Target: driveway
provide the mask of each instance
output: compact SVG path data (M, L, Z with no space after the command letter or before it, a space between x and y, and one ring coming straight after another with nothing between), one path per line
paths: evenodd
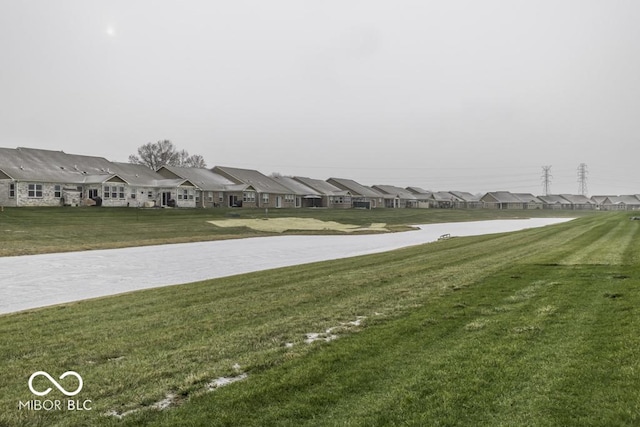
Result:
M144 289L192 282L281 267L382 252L435 241L442 235L465 236L507 232L553 224L570 220L566 218L536 218L520 220L500 220L420 225L419 230L388 234L332 236L280 236L181 244L10 257L0 257L0 314Z

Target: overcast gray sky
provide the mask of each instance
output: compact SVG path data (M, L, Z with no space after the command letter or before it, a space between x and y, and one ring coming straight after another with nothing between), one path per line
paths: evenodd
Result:
M202 154L210 167L223 165L325 179L333 176L355 179L366 185L383 184L476 192L499 190L542 194L542 165L552 165L552 193L578 193L577 165L587 163L589 195L640 193L639 155L640 129L640 2L636 0L441 0L437 1L377 0L235 0L231 1L91 0L0 0L0 146L44 148L123 161L144 143L167 139L191 154Z

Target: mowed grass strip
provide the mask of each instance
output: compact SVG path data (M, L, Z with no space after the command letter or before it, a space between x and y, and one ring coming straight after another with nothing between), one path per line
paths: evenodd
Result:
M587 274L591 279L609 280L610 270L597 266L590 266L578 271L548 267L542 275L539 266L515 269L519 278L509 274L496 275L483 283L481 292L474 288L467 288L431 305L422 307L391 321L372 325L361 333L329 344L317 352L252 377L249 384L238 384L210 395L196 398L189 404L149 419L160 425L179 425L184 419L196 425L355 425L564 426L638 425L640 418L639 362L637 357L640 341L637 335L639 298L637 290L620 300L607 297L596 280L585 283L578 277ZM518 291L531 286L536 287L523 298ZM624 285L638 288L638 279Z
M637 350L638 265L634 264L578 264L564 262L575 250L602 243L603 232L622 226L633 238L624 240L623 254L638 251L638 224L621 214L591 216L564 224L510 234L462 238L387 253L164 288L0 317L1 354L3 382L0 386L0 424L15 425L337 425L633 425L637 420ZM71 369L81 373L86 384L79 398L92 399L92 412L18 411L18 401L33 398L26 385L29 375L39 369L58 375ZM205 386L216 377L237 375L238 371L248 373L248 379L208 393ZM334 327L339 339L326 343L305 344L306 334ZM172 393L175 407L161 411L149 408ZM121 419L105 415L109 411L132 412ZM361 326L344 326L359 317L364 317ZM559 257L549 263L551 252Z

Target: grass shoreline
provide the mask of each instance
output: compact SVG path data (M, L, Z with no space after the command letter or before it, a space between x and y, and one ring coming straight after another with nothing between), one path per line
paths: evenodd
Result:
M506 234L460 238L384 253L150 290L0 316L0 353L4 383L0 385L0 425L349 425L635 425L640 419L638 406L640 365L635 356L640 349L636 332L640 321L639 225L624 214L594 215L559 225ZM71 369L81 373L86 385L79 397L92 400L92 412L18 411L18 401L31 398L25 381L36 369L59 374ZM340 337L329 342L304 343L308 333L317 333L360 319L361 324L331 331ZM215 378L232 376L247 373L247 379L207 393L205 388ZM162 411L153 407L173 394L173 407ZM120 419L106 413L134 411Z
M183 243L275 235L282 235L277 233L262 232L245 228L222 228L211 225L208 221L233 218L250 219L261 219L267 216L263 209L146 209L124 208L6 208L0 214L0 256L8 256L129 247L177 243ZM568 217L597 215L602 213L593 211L527 210L502 211L450 209L377 209L373 210L277 209L268 211L269 218L297 217L332 221L364 227L377 223L386 223L391 232L409 230L411 224L422 224L476 220L540 217ZM338 231L300 231L292 230L284 234L345 234Z

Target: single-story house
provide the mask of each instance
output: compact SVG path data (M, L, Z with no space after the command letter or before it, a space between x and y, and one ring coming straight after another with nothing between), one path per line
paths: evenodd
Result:
M461 201L457 203L456 207L460 208L473 209L482 207L482 203L479 196L474 195L468 192L458 191L449 191L449 193L453 195Z
M352 208L352 196L350 192L339 188L324 180L305 177L295 176L294 180L301 183L315 191L321 196L319 207L334 208Z
M351 179L337 178L329 178L327 182L345 191L347 191L351 194L352 202L352 206L355 208L365 208L370 209L375 208L384 207L384 200L383 195L370 187L365 186Z
M228 189L236 185L234 182L206 168L179 167L166 165L158 168L157 173L168 179L188 179L195 187L195 207L209 208L225 206L228 200L225 196Z
M100 157L70 155L61 151L43 150L19 147L15 149L5 148L0 148L0 205L7 206L45 206L80 205L85 197L84 191L85 183L90 182L100 187L103 182L113 179L119 183L124 182L109 170L111 163Z
M597 205L594 201L587 197L583 195L561 194L560 196L567 200L571 203L571 209L576 210L592 210L596 209Z
M227 167L219 166L215 166L212 171L234 182L235 186L228 187L226 198L227 206L232 207L287 208L294 208L296 205L296 198L294 192L279 183L274 179L267 176L255 170Z
M618 197L614 195L595 195L597 196L593 196L589 199L592 200L596 205L596 209L602 209L604 201L609 197Z
M183 196L187 198L182 205L191 206L190 197L194 187L188 180L182 179L169 180L142 165L112 162L100 157L69 154L59 151L24 148L20 147L16 149L0 148L0 206L60 206L65 205L78 206L82 204L99 204L105 206L170 206Z
M442 191L434 191L436 192L431 192L427 200L428 200L430 207L435 208L453 208L460 207L464 204L463 199L456 196L450 192Z
M292 177L280 176L272 178L283 186L289 189L295 195L296 199L295 207L322 207L322 194L319 192L301 182L296 180Z
M514 193L515 196L523 202L523 209L543 209L543 202L537 197L530 193Z
M390 185L374 185L372 188L382 194L384 199L385 207L390 208L418 208L418 199L409 191L403 188Z
M431 191L426 190L420 187L410 186L405 188L417 198L419 208L426 208L430 207L429 200L431 196Z
M125 199L121 198L120 193L117 200L114 195L114 187L112 182L110 196L106 185L103 186L102 201L104 206L124 206L141 207L145 206L176 207L196 207L195 199L196 187L190 180L183 178L167 178L143 165L127 163L112 162L112 168L125 182Z
M608 196L602 204L602 209L607 210L636 210L640 209L640 200L637 196L633 195L623 195L619 196Z
M547 195L543 196L537 196L543 203L543 209L572 209L573 207L571 202L560 195Z
M524 202L515 195L507 191L499 191L495 192L489 192L484 195L481 199L485 208L494 209L524 209Z

